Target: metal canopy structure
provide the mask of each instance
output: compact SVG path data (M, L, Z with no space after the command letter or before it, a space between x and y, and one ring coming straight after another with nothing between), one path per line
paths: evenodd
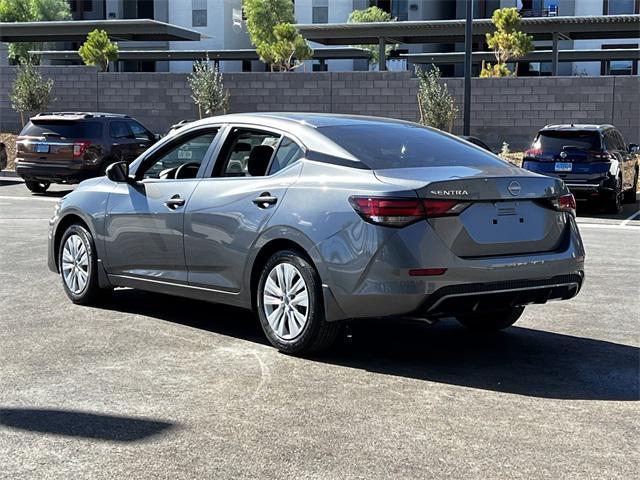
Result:
M465 19L448 20L357 23L313 24L300 24L296 25L300 33L308 40L327 45L366 44L377 44L380 38L384 38L388 43L462 43L465 39ZM608 15L604 16L541 17L526 17L521 20L520 30L533 36L535 40L551 40L555 32L565 39L581 40L585 39L638 38L640 34L640 15ZM490 19L473 19L473 39L484 40L486 34L496 30Z
M16 43L25 42L84 41L91 30L98 29L104 30L112 40L121 41L198 41L207 37L196 31L170 24L150 19L120 19L116 20L90 20L23 22L0 22L0 42Z
M603 49L581 50L558 50L559 61L586 61L619 60L640 60L640 49L635 48L631 49ZM460 63L464 62L465 52L450 52L446 53L431 53L401 54L398 56L414 63L427 64L441 64ZM553 50L536 50L517 61L552 61ZM473 62L490 61L495 61L495 56L493 52L473 52L472 56Z
M386 43L422 44L433 43L461 43L465 41L465 19L450 20L354 23L324 24L300 24L296 25L301 34L308 40L327 45L370 44L378 44L382 54ZM533 36L533 40L553 40L553 68L556 75L558 59L558 40L611 39L638 39L640 35L640 15L608 15L602 16L545 17L529 17L521 19L520 30ZM484 41L485 35L496 30L490 19L474 19L473 24L473 41ZM381 70L385 69L385 57L381 54L379 66Z
M214 61L228 61L259 60L259 57L254 49L237 49L233 50L119 50L118 60L143 60L166 61L192 61L207 58ZM368 50L352 47L315 48L313 58L317 60L342 59L368 59L372 56ZM78 52L73 50L65 51L32 51L28 53L40 55L43 59L52 60L80 60Z

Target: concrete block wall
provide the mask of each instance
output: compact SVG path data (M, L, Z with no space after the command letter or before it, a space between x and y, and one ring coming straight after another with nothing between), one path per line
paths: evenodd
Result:
M497 148L505 141L515 150L524 148L530 143L538 129L549 123L612 123L619 127L628 142L638 143L640 139L640 77L562 77L490 79L472 79L472 98L471 133ZM289 74L275 73L228 73L224 78L230 97L229 112L270 111L306 111L374 115L416 121L419 115L416 102L417 82L408 72L310 72ZM49 110L93 110L126 113L138 119L154 131L163 132L172 124L181 120L198 118L198 110L191 99L186 74L174 73L99 73L91 67L41 67L43 76L53 78L55 100ZM17 132L20 128L19 116L10 108L8 94L13 76L13 68L3 68L0 74L0 131ZM457 78L445 80L456 99L460 112L454 126L455 134L462 131L463 80Z

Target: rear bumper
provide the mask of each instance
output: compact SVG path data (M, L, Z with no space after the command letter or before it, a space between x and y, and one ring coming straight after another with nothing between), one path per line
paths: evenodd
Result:
M344 318L356 318L402 316L423 316L440 317L454 314L458 309L499 308L571 298L578 294L584 279L584 249L574 218L569 216L566 238L556 251L489 257L462 258L455 255L433 230L419 223L394 231L366 225L363 231L344 233L349 241L334 238L318 245L321 256L325 259L321 275L323 282L328 286ZM411 276L408 270L416 268L445 268L445 273L435 276ZM344 256L349 252L342 247L353 242L354 237L362 240L360 255L355 255L350 259ZM366 262L364 250L372 247L376 249ZM327 314L329 320L341 319ZM381 238L374 238L380 232Z
M16 173L25 180L34 180L47 181L53 183L78 183L89 178L99 176L100 168L100 164L89 164L82 162L46 163L27 162L18 160L16 163Z

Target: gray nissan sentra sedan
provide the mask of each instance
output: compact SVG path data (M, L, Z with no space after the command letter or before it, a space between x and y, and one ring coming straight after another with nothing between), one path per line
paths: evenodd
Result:
M407 317L431 320L452 316L468 327L482 332L510 327L521 315L525 305L572 298L579 292L583 281L584 250L575 220L575 201L561 180L525 171L462 139L412 123L373 117L293 113L263 113L215 116L188 124L154 145L131 164L115 163L108 168L106 177L87 180L58 204L49 229L49 268L60 273L65 292L74 303L91 304L118 285L250 308L256 313L270 342L283 352L304 353L328 347L336 337L343 320L372 317Z

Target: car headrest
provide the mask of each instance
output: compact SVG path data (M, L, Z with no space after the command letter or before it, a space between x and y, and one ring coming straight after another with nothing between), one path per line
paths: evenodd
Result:
M259 145L254 147L251 151L248 162L248 173L252 176L263 176L265 175L272 155L274 151L273 147L265 145Z
M243 142L239 142L237 143L236 143L233 149L234 152L248 152L251 150L251 146L249 143Z

